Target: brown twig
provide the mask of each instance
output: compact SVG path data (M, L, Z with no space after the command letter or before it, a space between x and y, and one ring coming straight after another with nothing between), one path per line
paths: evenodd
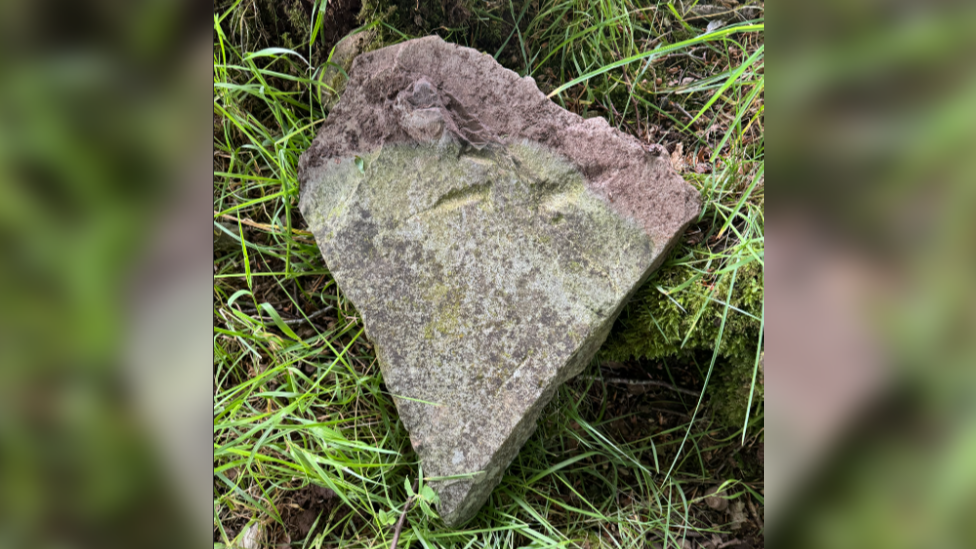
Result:
M634 110L637 129L637 135L639 136L643 135L639 114L639 106L636 98L634 94L634 87L625 69L623 74L630 92L630 97Z
M666 408L652 407L648 407L647 410L670 414L674 415L690 420L691 416L685 413L679 411L664 409Z
M325 314L326 313L334 310L334 306L329 306L325 308L314 312L308 315L307 314L307 318L300 318L288 320L283 320L283 323L287 325L299 325L304 323L309 322Z
M390 549L397 549L398 542L406 519L407 513L416 496L415 494L406 500L403 511L398 521L395 526L393 538L391 544ZM413 490L415 493L418 487L419 478L417 483L416 481L413 486Z
M276 225L266 224L255 222L247 218L240 218L236 217L214 211L214 217L218 216L222 219L234 222L240 221L241 224L263 230L270 233L283 234L287 231L287 227ZM294 235L315 236L311 232L303 230L292 228L290 232ZM302 239L295 239L301 242L311 244L315 243Z
M680 105L674 101L668 100L668 105L677 109L686 116L689 120L690 125L692 121L696 118L687 111ZM697 121L695 121L695 122L697 126Z
M755 521L760 530L764 530L764 525L763 518L759 514L752 500L751 494L746 494L745 499L747 506Z
M590 379L606 383L610 383L634 385L641 385L656 386L669 389L673 391L697 397L700 394L693 391L681 388L665 382L653 380L641 380L618 378L601 378L588 376L584 379Z
M313 320L329 312L334 310L334 306L328 306L325 308L314 312L304 317L292 319L282 319L283 324L291 326L292 325L300 325L306 323L312 323ZM241 312L247 315L261 314L261 311L242 307ZM274 323L269 324L265 322L266 325L273 327Z

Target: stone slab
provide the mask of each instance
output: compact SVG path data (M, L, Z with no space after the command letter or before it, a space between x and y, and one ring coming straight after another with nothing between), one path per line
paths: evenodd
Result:
M614 129L601 118L584 120L547 100L530 77L521 78L482 53L428 36L357 56L344 93L300 163L301 209L340 288L357 308L377 352L384 379L431 483L440 496L439 513L448 526L458 526L475 515L536 426L539 414L560 384L582 371L603 342L627 298L664 259L668 251L700 210L700 195L671 169L667 156Z

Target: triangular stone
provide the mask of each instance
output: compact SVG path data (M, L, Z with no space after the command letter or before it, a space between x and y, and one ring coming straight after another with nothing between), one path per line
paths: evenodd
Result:
M340 288L357 307L376 350L383 375L432 486L440 495L439 511L446 524L456 526L471 518L487 499L502 473L534 430L540 412L560 384L582 371L604 340L626 299L660 263L700 208L699 194L672 171L667 155L611 128L603 118L583 119L553 104L532 81L502 67L490 56L428 36L358 56L343 96L300 163L301 209Z

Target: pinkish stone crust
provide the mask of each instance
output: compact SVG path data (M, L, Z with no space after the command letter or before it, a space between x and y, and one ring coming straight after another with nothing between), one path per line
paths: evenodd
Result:
M431 36L360 55L353 64L346 93L300 162L300 179L304 184L310 170L326 159L366 154L386 144L416 142L401 125L396 107L399 94L422 79L430 82L448 101L444 108L454 113L454 120L466 120L479 127L478 138L469 141L481 141L486 137L508 143L526 140L541 144L570 161L583 175L590 190L605 200L613 210L638 223L657 246L670 247L700 210L700 194L674 172L666 155L661 155L658 148L644 145L635 138L613 129L603 118L584 119L559 107L540 91L531 77L520 78L516 73L502 68L490 56Z

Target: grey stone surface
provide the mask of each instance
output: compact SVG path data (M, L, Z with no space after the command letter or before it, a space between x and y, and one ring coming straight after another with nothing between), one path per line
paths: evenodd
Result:
M300 163L301 195L300 207L337 282L359 311L379 359L385 381L433 487L441 496L440 513L447 526L461 525L479 510L522 445L535 429L539 414L559 385L582 370L605 339L619 311L634 289L662 262L668 250L699 211L699 194L671 170L667 157L608 126L604 119L583 119L556 106L538 90L533 80L502 68L489 56L429 36L358 56L343 96Z

